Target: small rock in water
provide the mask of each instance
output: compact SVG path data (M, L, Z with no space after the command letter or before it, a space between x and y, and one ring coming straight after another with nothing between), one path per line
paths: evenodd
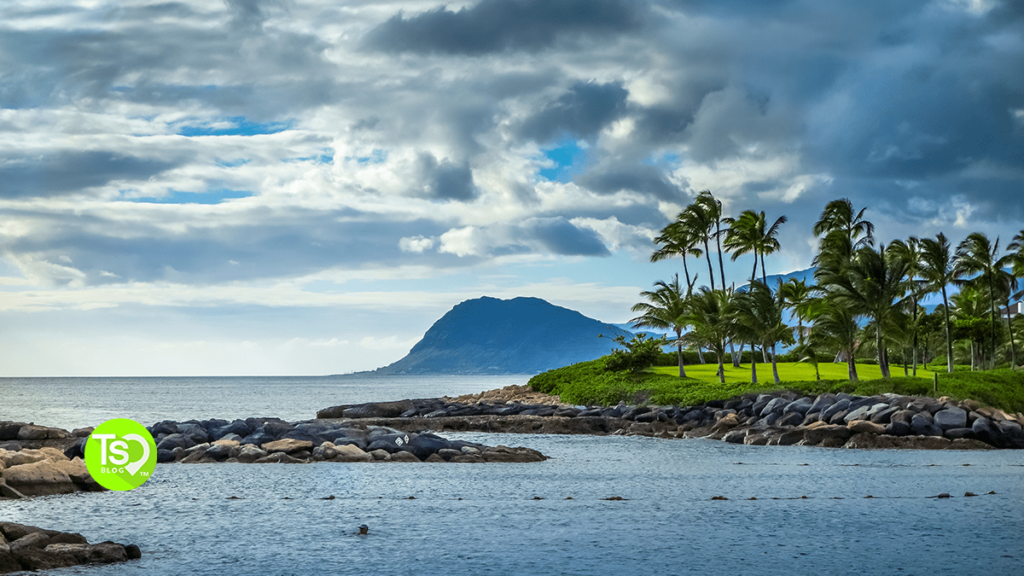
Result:
M964 494L965 497L973 497L977 495L969 491Z
M713 500L717 500L722 501L727 500L729 499L723 496L714 496L710 499Z
M943 499L947 499L951 497L950 494L946 493L941 493L937 495L936 498Z

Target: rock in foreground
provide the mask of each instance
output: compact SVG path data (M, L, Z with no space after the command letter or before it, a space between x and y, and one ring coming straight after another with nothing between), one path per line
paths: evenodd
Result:
M61 532L8 522L0 522L0 574L22 571L33 571L74 566L84 564L107 564L141 558L141 552L137 546L117 544L109 541L90 545L85 538L79 534Z

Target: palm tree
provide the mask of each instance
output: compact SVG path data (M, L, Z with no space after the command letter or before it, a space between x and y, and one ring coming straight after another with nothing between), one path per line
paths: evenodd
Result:
M705 190L698 193L695 204L703 209L711 220L713 220L715 230L714 235L716 240L719 264L720 266L720 277L723 290L726 285L725 280L721 241L722 233L721 229L722 215L722 203L714 197L710 190Z
M780 286L779 291L788 308L792 309L798 321L797 333L800 346L805 344L803 324L804 319L808 317L810 303L811 303L813 287L808 287L803 279L799 280L791 277L788 281Z
M812 299L809 307L810 316L814 323L810 338L809 345L819 349L839 349L839 357L844 357L848 365L848 378L853 381L858 381L855 360L855 355L860 345L858 331L853 312L848 308L827 297Z
M851 250L856 250L873 244L874 225L869 221L862 219L866 208L861 209L855 216L853 207L850 199L838 199L827 204L813 230L816 236L828 235L837 232L849 239Z
M754 254L754 265L751 282L755 279L758 261L760 257L762 275L762 282L767 284L764 256L780 250L781 246L777 238L781 225L787 222L787 217L783 215L776 219L771 226L766 227L767 222L765 212L755 212L751 210L746 210L736 219L727 218L723 220L731 225L727 231L725 245L727 249L733 252L732 261L736 260L738 256L751 252Z
M917 280L921 273L921 243L918 238L911 236L907 241L895 240L890 244L889 249L895 256L906 261L909 265L908 274L910 282L912 315L911 333L913 357L913 375L917 376L918 352L918 302L923 295L924 283Z
M685 293L679 283L678 273L671 282L656 281L654 290L641 292L641 296L649 301L634 304L631 311L643 313L638 317L630 320L634 328L648 327L673 330L676 335L677 358L680 378L686 378L682 349L682 331L686 328L685 320L688 304L687 299L692 290L692 285L688 286Z
M965 284L958 294L950 298L954 308L952 313L955 323L955 340L965 339L969 340L969 345L964 352L968 353L972 372L980 364L979 357L979 351L983 348L986 335L984 328L984 318L989 312L985 294L981 289L971 284Z
M689 311L685 318L685 322L694 328L691 333L694 338L706 343L716 355L718 361L720 382L725 384L724 367L724 358L726 342L732 334L732 305L729 293L723 290L710 290L702 286L699 291L692 295Z
M976 232L969 235L956 249L957 265L961 275L967 275L978 274L975 278L969 281L977 286L983 286L987 291L990 307L990 326L992 346L990 361L990 365L994 367L995 361L997 289L1005 282L1003 269L1011 263L1012 256L1008 255L998 258L999 242L998 236L993 244L984 233Z
M961 278L956 258L952 251L951 246L944 234L939 232L934 239L926 238L920 240L921 256L920 277L925 281L927 293L942 292L947 354L947 370L952 374L954 365L952 329L949 310L949 299L947 293L947 286L956 282Z
M866 245L859 249L843 274L837 274L827 271L822 277L822 283L829 287L828 297L838 304L850 308L854 313L868 316L874 324L878 361L883 378L890 378L885 342L885 334L888 327L899 320L907 301L907 276L909 265L906 261L891 254L883 246L876 250Z
M750 286L748 291L735 295L733 308L738 330L752 342L759 342L763 349L771 349L771 360L775 385L780 383L776 359L776 346L779 342L792 344L793 340L791 328L783 323L784 302L781 296L781 290L775 293L765 284L755 280ZM755 353L751 355L752 384L757 382Z
M714 290L714 276L710 257L709 242L711 238L711 229L714 223L709 214L701 207L695 204L691 204L678 215L675 222L679 229L678 233L684 237L692 238L695 244L699 242L704 247L703 253L707 261L710 285Z
M691 280L687 264L687 256L701 257L704 253L696 246L698 239L678 219L662 229L659 235L654 238L654 244L661 246L651 255L650 262L657 262L673 256L678 256L682 258L686 283L689 288L696 280L696 276Z
M1010 285L1012 287L1017 286L1017 278L1024 278L1024 230L1022 230L1013 237L1011 243L1006 247L1009 253L1008 257L1012 264L1012 268L1011 272L1012 278ZM1009 311L1010 298L1017 299L1024 297L1024 291L1008 294L1013 291L1008 289L1007 302L1007 322L1010 332L1010 336L1009 340L1011 348L1011 355L1015 355L1015 339ZM1016 363L1011 361L1011 367L1016 369Z

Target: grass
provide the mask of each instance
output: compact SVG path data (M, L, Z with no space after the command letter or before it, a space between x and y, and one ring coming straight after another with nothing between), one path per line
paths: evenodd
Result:
M821 381L815 381L813 366L803 363L778 363L781 385L774 385L770 364L758 365L759 384L750 384L750 364L735 368L726 364L726 384L720 384L716 375L717 365L694 365L686 367L688 378L678 378L678 367L656 367L639 374L605 371L604 358L548 371L533 377L529 384L534 390L560 395L563 401L587 405L612 405L622 401L629 404L694 405L750 393L763 393L786 389L809 395L843 392L860 395L891 393L916 396L948 396L958 399L971 399L1012 412L1024 412L1024 372L1007 370L972 372L939 373L937 393L933 386L933 372L918 368L918 377L902 377L902 368L892 370L893 378L883 380L877 365L857 364L859 381L848 381L846 364L820 363Z
M777 364L781 382L813 381L816 379L813 365L806 363L781 363ZM717 364L685 365L687 377L709 383L718 383ZM821 362L818 367L822 380L847 380L848 370L846 363ZM725 363L726 383L749 383L751 376L750 364L741 364L739 368L735 368L729 363ZM880 366L867 364L857 364L857 372L860 379L878 379L882 378ZM771 364L758 362L757 366L758 382L774 384ZM654 373L678 376L678 366L671 367L654 367L649 370ZM932 379L933 373L918 366L918 378ZM902 366L898 367L893 366L890 371L893 377L903 377Z

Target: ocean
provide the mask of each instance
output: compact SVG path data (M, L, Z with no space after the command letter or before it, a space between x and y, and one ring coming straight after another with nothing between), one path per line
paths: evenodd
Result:
M83 533L91 542L107 540L140 545L143 559L119 565L78 567L51 574L361 574L557 575L566 574L878 574L957 575L987 573L1024 574L1024 452L864 451L799 447L750 447L705 440L466 433L444 435L486 443L536 448L552 459L532 464L359 464L255 465L227 464L159 465L148 483L133 491L80 494L0 502L0 519ZM0 379L0 420L15 419L68 428L96 424L109 417L132 417L147 425L162 419L274 416L292 420L313 418L317 409L336 404L474 392L526 381L527 377L410 377L75 379ZM354 535L363 522L371 528L368 536Z

